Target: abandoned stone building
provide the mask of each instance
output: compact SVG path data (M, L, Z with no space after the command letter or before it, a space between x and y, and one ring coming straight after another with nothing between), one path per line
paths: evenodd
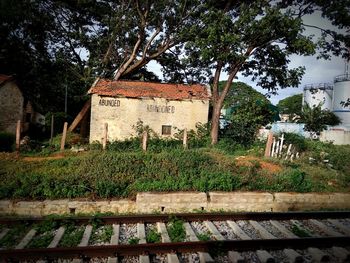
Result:
M3 131L15 134L16 130L17 121L20 120L21 122L21 131L26 132L29 128L29 124L32 123L44 125L44 116L34 110L32 103L30 101L26 100L16 82L14 77L6 75L0 74L0 131Z
M154 83L138 81L113 81L104 79L100 79L89 89L89 94L92 94L91 103L90 142L98 141L102 141L104 134L104 127L106 122L108 125L108 141L123 140L132 137L136 135L136 131L133 127L141 120L143 125L147 125L161 137L171 137L178 131L175 129L195 129L197 123L208 123L208 115L210 92L206 86L202 85L169 84L159 83Z

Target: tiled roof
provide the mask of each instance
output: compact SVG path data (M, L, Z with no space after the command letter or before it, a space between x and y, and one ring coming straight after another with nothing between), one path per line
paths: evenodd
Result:
M0 74L0 85L9 80L12 79L12 76L4 75L5 74Z
M194 99L207 100L210 96L206 86L197 84L193 85L177 84L171 84L157 83L137 81L115 81L104 79L99 79L90 89L88 93L91 94L97 94L102 96L121 97L138 98L149 97L154 98L154 97L170 99L175 100Z

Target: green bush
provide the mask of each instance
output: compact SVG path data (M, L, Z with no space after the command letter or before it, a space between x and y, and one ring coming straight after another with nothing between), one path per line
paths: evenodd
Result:
M4 151L6 152L10 152L14 150L15 137L16 136L11 133L5 132L0 132L0 152Z
M283 143L286 145L292 144L296 149L299 152L304 152L307 148L306 140L305 137L302 136L294 133L284 133L285 142Z

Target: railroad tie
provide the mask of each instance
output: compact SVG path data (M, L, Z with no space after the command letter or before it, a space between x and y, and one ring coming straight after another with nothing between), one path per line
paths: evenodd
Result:
M307 251L312 257L314 262L328 262L330 258L329 255L326 254L321 250L317 248L313 247L309 247L308 246ZM302 228L303 228L301 223L297 220L290 220L292 223ZM317 234L313 234L315 235L314 236L319 237L321 236Z
M93 227L91 226L93 225L87 225L85 228L82 239L81 240L79 244L78 243L78 247L82 247L87 246L92 232ZM72 260L72 263L81 263L84 261L81 259L76 259Z
M350 254L348 250L341 247L332 247L333 254L343 262L349 262L350 260Z
M196 235L193 230L191 226L188 222L185 222L184 225L186 233L186 235L190 240L190 241L194 242L199 241L198 237ZM212 257L211 257L209 253L205 252L198 252L199 258L201 263L213 263L215 262Z
M61 239L65 231L65 227L63 226L61 226L57 231L53 239L49 245L48 244L48 248L52 248L57 247L57 246Z
M35 229L31 229L20 242L15 248L16 249L24 249L35 235L36 234L36 230Z
M229 262L232 263L245 263L246 261L241 255L239 252L233 251L229 251L228 254Z
M252 220L249 220L250 224L255 228L264 239L275 239L278 237L276 237L269 232L260 224L256 221ZM303 262L303 257L299 253L292 249L284 249L283 252L290 262ZM282 228L280 229L282 229L285 227L283 226L277 222ZM287 231L289 230L284 229Z
M204 221L205 226L207 227L216 240L222 241L226 239L223 236L218 230L214 224L210 221Z
M225 238L219 231L215 225L210 221L205 221L204 223L209 230L211 232L215 239L221 241L225 240ZM245 262L244 258L243 258L239 252L235 251L230 251L229 250L228 255L230 262Z
M145 225L142 223L137 223L137 231L139 242L139 244L145 244L146 242ZM142 263L150 263L150 259L148 255L140 255L139 258L139 262Z
M328 219L329 222L333 224L337 228L343 232L347 235L350 235L350 228L342 224L342 223L335 219Z
M309 219L310 223L314 225L324 232L325 233L330 236L334 236L336 237L340 236L344 236L344 235L334 230L328 226L323 223L319 221L314 219Z
M310 255L312 256L313 262L329 262L330 260L330 259L329 255L325 254L324 252L317 248L311 247L310 246L307 250Z
M274 220L270 220L270 223L282 233L285 237L290 238L297 238L299 237L295 235L295 234L290 231L280 223L279 222Z
M251 240L252 238L245 233L239 226L236 222L228 220L227 222L228 224L236 235L243 240ZM271 263L275 262L275 261L272 255L265 250L257 250L256 253L259 259L262 263Z
M1 230L3 231L0 232L0 240L8 233L10 229L9 228L5 228Z
M167 231L165 223L157 222L157 229L160 234L161 234L162 242L165 243L170 243L171 241ZM174 253L168 253L167 255L167 259L169 263L179 263L179 261L178 256Z
M110 245L118 245L119 241L120 225L118 224L114 224L112 225L113 229L113 235L111 237L110 241ZM118 257L116 256L114 257L108 257L108 259L107 263L118 263Z

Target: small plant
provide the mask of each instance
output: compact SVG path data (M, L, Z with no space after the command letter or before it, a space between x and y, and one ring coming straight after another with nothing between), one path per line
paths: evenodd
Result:
M96 242L109 243L112 235L113 235L113 227L110 225L106 225L99 227L100 228L95 227L92 229L96 229L93 233L91 238L90 241L92 244Z
M186 234L185 229L183 225L184 224L183 220L181 220L175 217L170 217L169 223L167 228L169 236L172 242L182 242L185 240Z
M296 224L293 224L292 229L291 229L293 233L299 237L309 237L312 235L309 232L300 226Z
M157 243L161 242L161 234L156 231L155 229L151 229L147 234L146 239L147 243Z
M208 233L201 233L197 234L198 239L201 241L209 241L211 238L210 233L206 232Z
M62 247L72 247L77 246L80 242L83 236L84 231L84 227L82 226L76 227L72 225L68 225L67 227L66 225L66 230L61 240L60 245Z
M128 241L128 244L133 245L138 244L140 240L140 239L136 237L132 237L134 238L130 238Z

